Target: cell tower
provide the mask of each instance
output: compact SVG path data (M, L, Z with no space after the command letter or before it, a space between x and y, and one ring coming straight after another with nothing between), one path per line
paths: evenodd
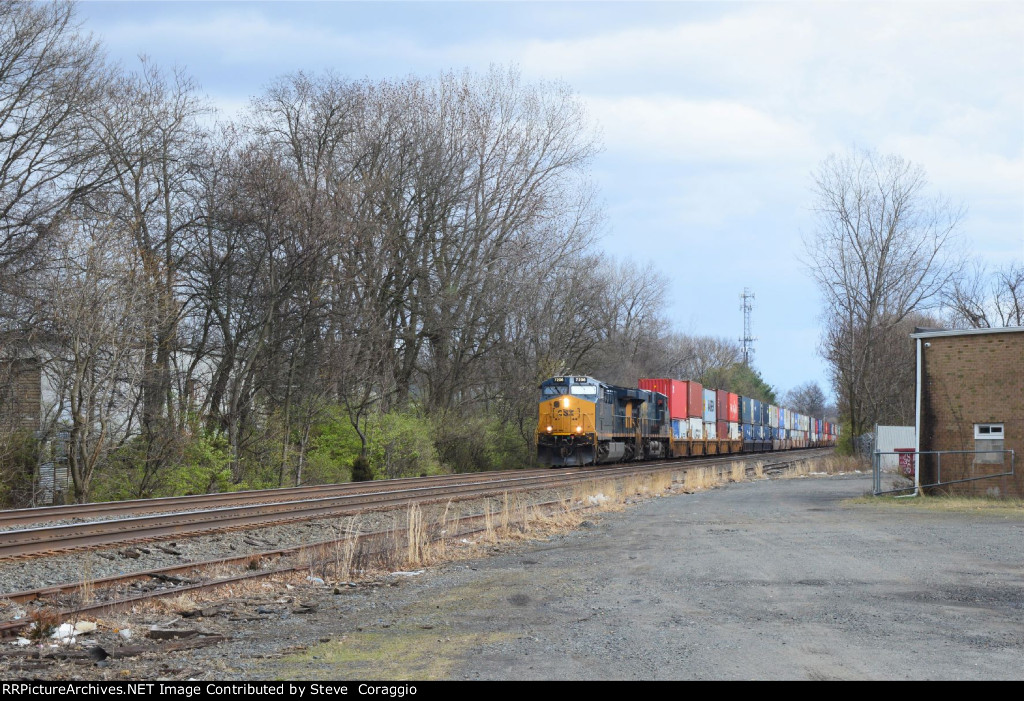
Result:
M756 296L747 288L745 288L741 296L744 322L743 336L740 340L743 348L743 361L745 365L750 366L750 359L754 353L753 342L758 339L752 336L751 319L753 305L752 301Z

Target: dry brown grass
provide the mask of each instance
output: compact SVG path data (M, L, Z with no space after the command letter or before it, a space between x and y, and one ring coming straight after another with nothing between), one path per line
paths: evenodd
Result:
M405 566L418 567L424 561L425 535L422 510L415 504L411 504L407 509L406 542L406 551Z
M309 577L318 577L326 582L335 581L346 581L350 578L359 554L361 524L357 516L337 520L332 529L335 540L303 549L300 554L301 560L307 564Z
M208 592L187 592L177 595L148 600L136 607L144 612L158 614L171 614L175 615L198 608L202 602L210 600L205 597L209 595L213 598L221 598L223 593L212 590Z
M492 543L497 542L497 535L494 528L493 516L490 499L486 499L484 503L484 513L483 511L484 521L483 538L485 542Z
M28 618L31 624L27 630L26 637L31 641L35 643L40 643L48 640L58 627L63 621L62 615L58 609L52 608L47 606L43 606L34 610L29 614Z
M722 483L715 469L711 467L700 467L698 468L692 468L686 472L683 487L684 491L690 492L694 492L715 487Z
M95 595L95 579L93 575L93 556L91 552L87 557L83 558L82 567L82 579L79 586L75 591L74 596L78 606L85 606L93 602Z
M923 510L956 513L972 513L990 515L1013 519L1024 519L1024 500L998 498L983 496L972 497L964 496L923 495L913 498L899 498L891 495L867 496L845 501L851 504L868 504L893 508Z
M831 475L855 472L863 472L870 471L870 464L865 460L851 456L841 456L833 454L822 457L805 459L788 468L781 473L780 477L785 478L805 477L824 474Z
M868 460L853 456L830 455L818 461L821 463L819 470L829 474L838 474L854 472L867 472L871 470L871 466Z

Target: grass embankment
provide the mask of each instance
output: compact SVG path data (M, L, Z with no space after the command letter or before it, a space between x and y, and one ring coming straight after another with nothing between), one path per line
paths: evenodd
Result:
M900 497L889 495L876 496L867 495L850 500L846 503L858 505L866 504L896 509L954 513L982 514L1024 520L1024 499L1005 499L981 496L975 497L957 496L925 495L917 497Z

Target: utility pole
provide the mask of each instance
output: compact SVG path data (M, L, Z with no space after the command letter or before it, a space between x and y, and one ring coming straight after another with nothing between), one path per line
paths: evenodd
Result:
M754 352L753 343L757 339L752 336L751 320L753 305L752 301L755 296L748 288L744 288L741 298L744 323L743 330L743 336L740 340L743 350L743 363L749 367L751 358Z

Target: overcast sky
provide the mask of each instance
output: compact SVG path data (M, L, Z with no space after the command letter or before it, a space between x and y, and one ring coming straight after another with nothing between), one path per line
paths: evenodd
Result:
M801 262L802 238L812 233L810 174L827 155L857 146L900 155L924 167L934 192L963 203L969 212L962 226L964 252L994 264L1024 259L1024 2L935 3L469 2L164 3L90 2L79 5L79 16L115 59L132 68L141 52L164 66L184 66L218 107L236 111L276 76L299 70L372 78L433 75L451 69L485 70L489 64L517 65L528 80L563 80L579 93L605 143L593 171L607 212L602 247L612 255L653 262L671 278L670 319L680 331L739 339L742 333L741 293L746 286L754 292L755 365L780 393L813 379L829 391L825 364L818 355L820 299Z

